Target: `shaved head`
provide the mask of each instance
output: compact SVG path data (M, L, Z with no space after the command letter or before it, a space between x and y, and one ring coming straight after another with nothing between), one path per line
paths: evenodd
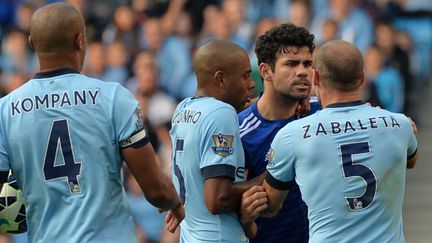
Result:
M31 19L30 32L30 36L31 44L39 54L50 53L65 53L74 51L74 42L80 34L84 34L85 30L85 23L82 14L75 8L71 5L66 3L53 3L36 10Z
M354 91L360 86L363 73L363 68L364 64L362 55L358 48L347 42L339 40L335 40L326 43L317 50L314 60L314 66L317 70L323 82L330 88L340 91Z
M211 40L199 48L196 53L193 62L193 67L197 77L198 82L198 86L206 85L210 81L217 71L222 71L228 75L232 74L235 70L239 60L239 57L244 57L248 58L247 54L242 48L237 45L227 41L219 40Z
M241 47L228 41L220 40L211 40L198 49L194 57L193 65L197 78L197 96L210 96L229 104L233 106L237 111L241 111L252 95L251 92L255 85L251 78L251 67L248 55Z

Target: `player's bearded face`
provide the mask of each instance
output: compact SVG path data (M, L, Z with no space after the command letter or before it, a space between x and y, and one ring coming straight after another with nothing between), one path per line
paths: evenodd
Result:
M288 48L286 52L281 52L277 59L272 77L273 86L277 93L287 98L297 100L303 99L309 96L311 90L312 80L312 56L307 47L300 48L292 47L293 48Z

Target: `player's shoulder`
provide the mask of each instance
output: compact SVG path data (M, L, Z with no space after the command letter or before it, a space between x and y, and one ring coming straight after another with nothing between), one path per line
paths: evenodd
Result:
M202 97L194 98L196 97L191 97L188 99L184 101L189 104L190 104L189 107L199 110L205 115L217 115L221 113L227 113L236 115L237 114L233 106L229 105L229 104L219 100L212 97Z

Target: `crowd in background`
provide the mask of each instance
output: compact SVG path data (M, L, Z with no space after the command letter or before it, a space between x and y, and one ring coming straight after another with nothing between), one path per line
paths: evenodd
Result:
M289 22L308 28L315 36L316 46L333 39L342 39L355 44L364 53L366 77L363 94L364 100L394 112L403 112L415 118L415 92L432 79L432 2L426 0L145 0L66 0L71 4L80 9L86 18L88 43L87 54L83 74L109 82L118 82L132 92L140 102L151 137L152 143L159 155L161 165L169 175L170 149L169 124L177 102L195 93L196 81L191 62L194 51L209 39L215 38L226 39L238 44L249 53L258 97L262 89L254 48L255 38L272 27L284 22ZM56 0L1 0L0 8L0 97L9 93L30 79L37 70L38 64L34 51L30 49L27 41L31 16L35 9ZM176 242L175 237L162 233L163 216L147 202L126 170L126 181L128 196L142 242L158 242L163 236L163 242ZM25 240L16 238L16 242Z

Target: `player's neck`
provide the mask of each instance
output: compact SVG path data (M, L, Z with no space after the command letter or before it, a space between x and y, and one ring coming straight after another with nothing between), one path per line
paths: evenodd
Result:
M44 56L39 56L39 63L40 69L39 67L39 72L43 72L50 71L61 68L70 68L80 72L81 68L79 62L74 58L69 57L65 56L47 55L42 55Z
M264 93L257 103L257 107L258 111L262 117L268 120L282 120L287 119L294 115L296 108L299 102L295 100L284 99L275 95L270 95L264 91Z
M359 91L347 92L328 91L326 92L321 92L320 95L320 101L323 108L324 108L331 104L340 103L344 103L361 100L360 99Z

